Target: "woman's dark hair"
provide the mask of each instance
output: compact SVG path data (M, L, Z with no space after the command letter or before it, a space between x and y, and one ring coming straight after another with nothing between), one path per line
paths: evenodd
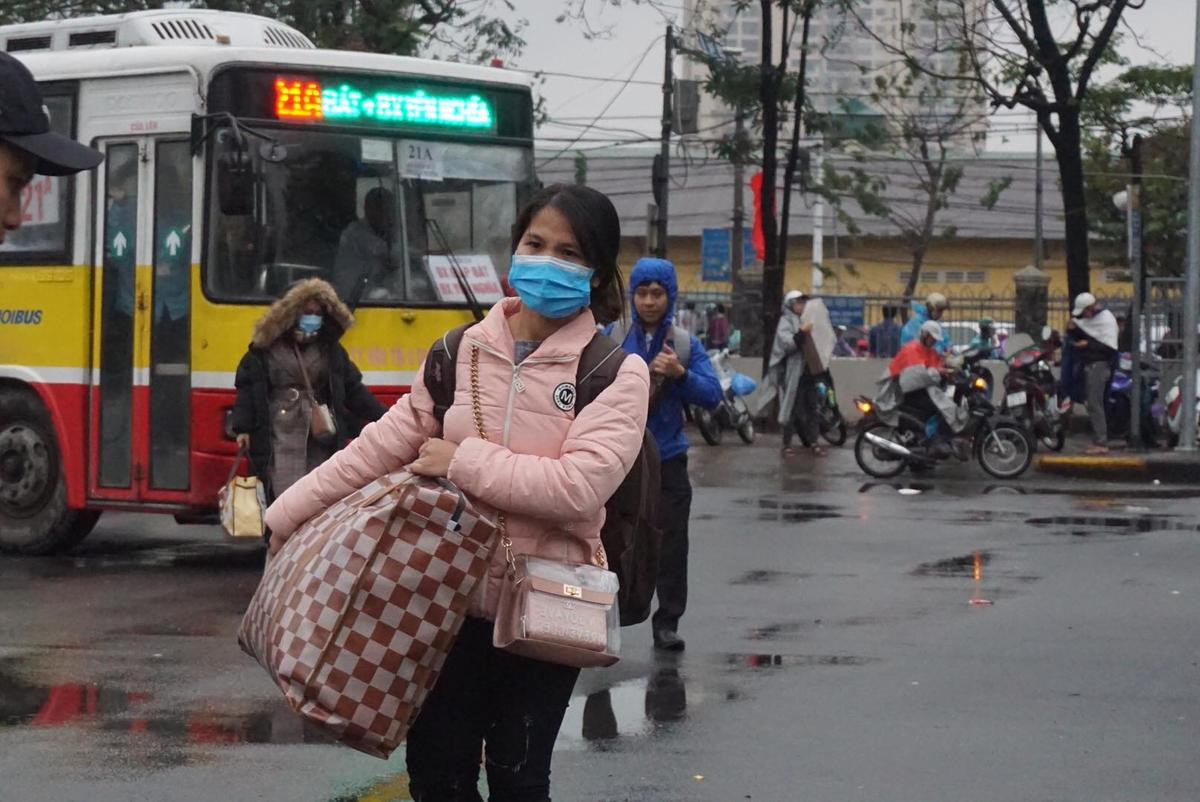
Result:
M590 307L597 321L601 323L611 322L622 317L625 309L625 287L617 261L620 245L620 225L618 213L609 198L597 190L581 185L553 184L538 191L520 213L512 227L511 251L515 252L534 217L547 206L553 207L566 218L582 251L582 255L588 266L595 270L598 283L592 290Z
M716 311L720 314L726 314L726 309L723 303L718 303L716 307Z

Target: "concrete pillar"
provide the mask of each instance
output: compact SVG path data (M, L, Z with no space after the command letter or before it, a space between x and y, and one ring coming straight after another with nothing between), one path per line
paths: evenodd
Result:
M1042 330L1048 319L1048 287L1050 278L1048 274L1031 264L1017 272L1014 277L1015 289L1015 331L1029 334L1036 341L1040 340Z

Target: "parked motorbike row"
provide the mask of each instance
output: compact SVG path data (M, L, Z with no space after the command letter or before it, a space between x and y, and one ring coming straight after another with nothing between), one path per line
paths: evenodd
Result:
M928 422L901 408L898 419L889 424L879 419L873 400L860 395L854 402L862 414L854 454L864 472L879 478L891 478L907 468L917 471L929 470L939 459L952 456L964 462L974 458L986 472L998 478L1015 478L1027 469L1037 448L1060 452L1066 443L1072 400L1061 395L1059 381L1053 370L1054 334L1047 327L1039 344L1019 333L1010 339L1000 402L992 402L994 379L982 362L992 354L977 350L961 350L949 358L956 371L952 384L955 401L968 409L968 424L952 441L951 455L933 455L923 448ZM755 424L746 398L757 388L754 379L729 368L729 349L708 352L724 392L722 402L714 411L694 407L689 411L706 443L720 445L725 430L734 430L747 445L755 442ZM1163 435L1173 448L1178 442L1184 408L1179 377L1160 402L1161 377L1156 363L1142 359L1141 435L1145 445L1154 446ZM1132 405L1132 356L1123 352L1119 357L1106 393L1105 405L1109 437L1120 438L1129 434ZM840 447L847 439L849 429L840 411L831 378L818 383L819 434L829 443ZM1200 395L1190 407L1200 426Z

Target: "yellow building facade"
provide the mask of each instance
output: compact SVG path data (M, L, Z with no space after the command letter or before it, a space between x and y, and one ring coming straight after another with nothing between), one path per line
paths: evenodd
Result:
M979 239L957 238L933 243L924 261L917 289L918 296L937 290L951 296L1011 296L1014 292L1014 274L1033 262L1032 241L1025 239ZM835 244L825 238L825 278L820 293L876 296L901 295L911 272L911 258L900 239L864 238L852 243L845 239ZM681 292L730 293L730 281L704 281L701 269L701 242L699 237L671 237L667 256L675 263ZM811 240L807 237L790 238L785 287L812 291ZM1091 276L1091 291L1102 297L1128 296L1132 288L1125 271L1094 265ZM1050 275L1049 295L1064 296L1068 293L1065 260L1061 242L1047 242L1043 268ZM643 237L627 238L622 248L621 263L627 270L645 251Z

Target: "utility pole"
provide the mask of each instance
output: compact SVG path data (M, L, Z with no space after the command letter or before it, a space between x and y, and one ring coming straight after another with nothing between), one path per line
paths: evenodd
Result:
M1044 270L1043 211L1043 152L1042 131L1039 124L1037 131L1036 147L1035 225L1035 242L1034 265L1039 270Z
M744 177L741 156L741 148L744 135L744 120L740 103L735 112L735 126L732 164L733 168L733 188L734 188L730 255L733 308L738 309L743 294L744 216L744 200L743 195Z
M1196 394L1197 340L1197 299L1200 294L1200 181L1196 180L1200 175L1200 125L1192 124L1190 135L1190 142L1188 212L1187 266L1184 292L1182 296L1184 330L1182 334L1183 344L1182 409L1181 434L1178 449L1182 451L1194 451L1196 447L1196 417L1193 411ZM1193 76L1193 121L1200 119L1196 116L1200 109L1200 11L1196 16Z
M815 197L813 205L812 234L812 248L811 291L815 293L821 290L823 283L823 255L824 235L823 226L825 209L823 195L818 191ZM823 151L819 145L816 149L816 157L814 161L816 180L820 181L823 174Z
M656 188L655 199L658 205L656 256L666 259L667 253L668 221L669 215L669 176L670 140L672 131L673 113L672 99L674 87L673 68L674 44L673 25L668 25L666 30L665 47L664 78L662 94L661 149L652 179Z
M1142 137L1138 133L1133 139L1130 151L1131 181L1128 191L1128 263L1130 267L1132 286L1131 307L1127 324L1131 329L1131 414L1129 436L1131 446L1138 448L1141 443L1141 409L1142 403L1141 380L1141 350L1143 271L1142 246Z

